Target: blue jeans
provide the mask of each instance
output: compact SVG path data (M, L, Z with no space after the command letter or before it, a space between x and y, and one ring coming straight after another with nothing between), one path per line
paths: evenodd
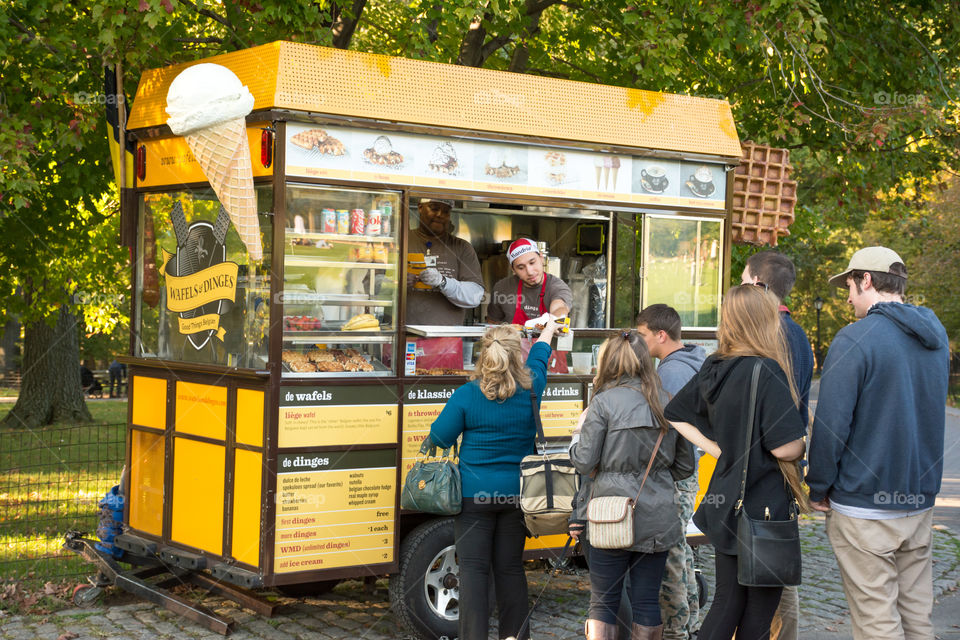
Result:
M590 554L591 597L588 617L615 625L625 576L629 574L630 580L627 590L632 610L632 622L644 626L657 626L661 624L659 593L668 552L644 553L622 550L592 548Z

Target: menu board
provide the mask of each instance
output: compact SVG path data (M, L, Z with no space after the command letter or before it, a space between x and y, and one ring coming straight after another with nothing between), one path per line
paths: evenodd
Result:
M438 417L446 402L458 386L423 384L406 390L404 397L403 416L403 429L401 439L401 490L407 474L416 461L420 446L429 434L432 423Z
M278 456L277 502L275 529L274 572L281 573L377 564L393 562L394 556L396 477L396 449L360 451L329 451L305 454L282 454Z
M279 406L278 443L279 448L326 446L341 446L355 443L376 444L395 444L397 436L398 402L395 389L385 386L329 386L318 387L300 386L281 386Z
M287 123L286 166L287 175L501 193L693 207L720 210L724 209L727 168L724 164L626 155L516 143L483 141L334 126Z
M566 437L570 436L577 423L578 419L584 408L582 385L578 383L548 383L541 401L541 420L544 431L545 437Z

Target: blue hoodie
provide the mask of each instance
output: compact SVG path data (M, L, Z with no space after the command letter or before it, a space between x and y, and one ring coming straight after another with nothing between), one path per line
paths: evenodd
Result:
M701 346L684 344L682 348L676 350L662 359L657 368L657 372L660 378L662 388L672 397L693 377L697 374L706 357L706 352Z
M873 305L864 318L842 329L834 338L825 361L809 453L809 471L806 478L811 500L819 501L827 497L843 505L872 509L908 511L932 507L941 485L944 446L945 406L949 375L949 351L946 330L930 309L901 303L885 302Z

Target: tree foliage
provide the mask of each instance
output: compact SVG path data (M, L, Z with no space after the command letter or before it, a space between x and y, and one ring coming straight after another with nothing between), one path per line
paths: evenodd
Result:
M831 330L848 318L843 302L828 294L824 276L842 269L846 259L869 230L894 229L929 216L930 195L958 168L958 66L960 58L960 9L956 4L906 0L878 7L867 1L819 3L814 0L650 1L612 0L444 0L305 2L290 0L95 0L79 5L58 0L0 1L0 151L5 179L0 197L0 235L16 241L0 243L0 311L30 320L52 319L65 298L86 286L78 275L85 256L104 256L99 273L108 273L116 265L108 234L90 233L113 214L102 202L111 179L104 124L103 68L119 65L129 94L143 70L283 39L430 60L730 100L741 138L791 148L800 201L792 235L780 245L797 263L801 275L792 301L804 326L813 329L810 301L818 294L830 300L824 310ZM903 238L883 238L896 249ZM740 259L752 249L737 249Z

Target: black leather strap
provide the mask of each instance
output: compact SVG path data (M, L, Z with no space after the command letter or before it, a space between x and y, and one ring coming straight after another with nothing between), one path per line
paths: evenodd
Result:
M735 513L739 514L742 508L745 495L745 489L750 451L752 444L752 434L755 421L756 406L758 391L758 385L759 377L763 361L757 360L754 366L751 379L751 385L746 434L746 441L744 453L744 461L741 479L739 498L735 506Z

